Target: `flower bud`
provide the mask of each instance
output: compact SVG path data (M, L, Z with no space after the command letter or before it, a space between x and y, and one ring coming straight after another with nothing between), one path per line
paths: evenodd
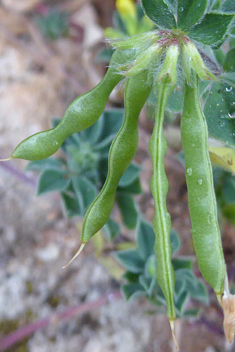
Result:
M188 41L183 43L182 46L182 58L183 68L186 78L188 82L190 81L191 73L191 69L193 69L202 80L217 80L216 78L210 71L206 66L200 54L195 46L192 42L188 40Z
M136 14L136 9L135 4L133 0L117 0L116 3L116 7L118 11L121 15L122 16L130 15L135 16Z
M112 46L118 49L124 50L129 49L143 49L151 45L155 42L160 38L158 31L150 31L150 32L138 34L136 35L123 40L119 40L113 41L111 42Z
M163 50L163 49L160 45L156 43L148 48L147 50L138 55L133 65L126 71L125 75L128 77L134 76L135 75L146 69L149 69L152 64L157 61L161 54Z
M177 80L177 64L179 53L179 49L178 42L176 43L172 43L167 49L164 62L160 71L157 78L158 82L163 81L165 82L163 83L169 83L173 86L176 84Z

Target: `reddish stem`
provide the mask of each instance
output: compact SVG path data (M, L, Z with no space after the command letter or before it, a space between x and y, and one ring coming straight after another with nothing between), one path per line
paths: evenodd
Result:
M0 167L4 169L11 174L20 179L26 183L31 185L31 186L35 187L37 186L37 182L36 179L31 177L27 176L27 174L11 165L10 162L0 162Z
M69 319L77 315L91 311L94 309L101 307L107 303L107 302L111 302L116 299L121 299L122 295L120 291L118 291L112 294L109 294L97 300L85 303L78 306L73 307L64 311L64 312L56 314L51 317L45 318L41 320L35 322L15 331L4 338L0 342L0 351L3 351L8 348L21 341L36 331L51 324L59 323L60 321Z

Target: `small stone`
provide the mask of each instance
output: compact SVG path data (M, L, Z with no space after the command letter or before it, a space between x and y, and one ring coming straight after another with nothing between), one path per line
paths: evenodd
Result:
M43 248L36 251L36 254L37 258L45 262L51 261L57 259L59 255L59 248L54 244L52 243L47 246Z

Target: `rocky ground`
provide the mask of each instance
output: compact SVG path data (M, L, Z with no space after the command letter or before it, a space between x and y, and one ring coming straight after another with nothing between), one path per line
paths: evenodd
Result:
M58 194L53 193L40 197L36 197L36 173L24 173L25 161L14 160L0 165L0 339L35 321L49 317L52 322L8 350L12 352L71 352L164 352L173 351L168 322L164 315L148 314L152 309L149 303L142 299L127 303L117 294L116 299L114 295L120 288L120 282L112 277L95 257L93 246L89 244L79 258L65 270L61 269L76 251L79 241L79 229L82 219L75 218L68 220L64 214ZM82 31L82 41L77 43L69 38L61 38L53 42L45 40L32 21L32 14L43 2L39 0L23 0L16 3L12 0L1 0L0 8L0 157L7 157L21 140L31 134L49 127L51 117L62 117L65 109L76 96L93 87L103 75L105 67L94 62L94 56L103 39L103 27L110 25L111 14L114 8L114 1L85 1L73 0L53 2L72 13L72 20ZM183 254L193 254L191 242L189 235L190 224L187 207L187 198L184 171L173 155L180 147L178 126L167 129L170 141L174 143L168 151L166 161L166 168L170 183L168 203L174 226L181 236ZM194 321L184 322L177 322L177 332L182 352L198 352L233 351L226 343L221 332L222 316L216 302L212 300L212 305L206 308L206 317L214 324L198 324ZM149 180L151 176L151 164L147 149L149 134L152 124L143 113L141 117L141 142L136 161L141 161L143 168L141 179L144 192L139 199L140 207L150 221L153 215L153 204L149 190ZM74 306L84 305L95 301L99 303L89 307L83 314L72 315L66 320L54 316ZM234 230L230 226L224 238L226 248L234 248ZM99 304L101 298L107 297L104 304ZM47 5L52 5L52 1L43 1Z

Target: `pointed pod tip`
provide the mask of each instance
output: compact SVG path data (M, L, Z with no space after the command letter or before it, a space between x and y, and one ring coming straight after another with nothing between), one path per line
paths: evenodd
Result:
M174 344L176 351L179 351L179 347L175 332L175 321L173 320L169 320L172 334L173 339L174 343Z
M79 248L75 255L74 254L73 258L68 262L69 263L61 268L64 269L66 268L77 258L84 248L86 244L87 243L82 243Z

